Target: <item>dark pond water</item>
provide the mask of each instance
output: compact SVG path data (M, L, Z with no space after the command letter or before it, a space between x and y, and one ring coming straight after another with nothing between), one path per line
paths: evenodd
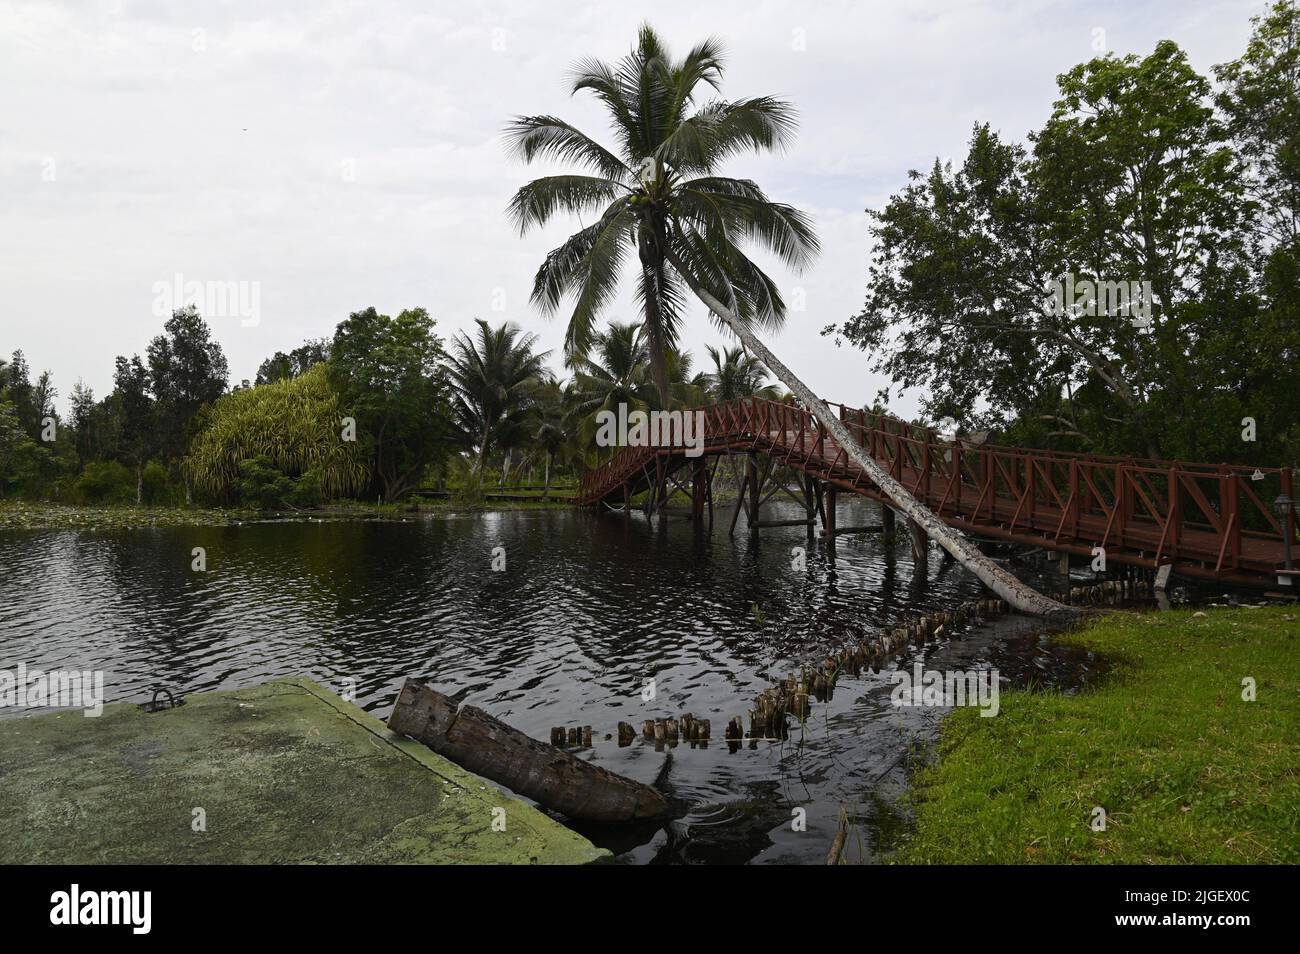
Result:
M633 830L584 830L629 863L822 862L842 817L850 821L849 860L877 860L899 828L896 799L904 790L912 745L932 738L945 709L894 707L888 671L842 677L830 702L814 704L807 724L784 743L657 750L640 740L625 749L603 738L618 724L687 712L711 720L717 740L730 716L746 714L756 693L800 661L928 610L949 607L979 595L979 584L934 550L924 568L913 564L906 541L887 548L877 535L849 536L830 547L794 527L728 535L725 510L709 536L674 514L663 527L570 511L414 516L409 521L269 522L219 528L151 529L114 533L0 532L0 668L104 669L107 701L145 701L157 685L186 692L239 687L277 676L304 674L338 690L355 685L357 703L385 718L402 679L415 674L544 740L555 725L593 725L598 743L585 756L617 772L648 782L660 778L691 810L670 824ZM908 651L896 664L946 670L996 666L1008 684L1078 685L1097 669L1096 659L1051 645L1026 619L1010 618ZM841 525L878 523L875 505L859 500L840 514ZM206 548L207 572L191 571L191 549ZM797 808L806 811L806 831L793 831L792 819ZM505 548L505 570L491 569L495 547ZM795 570L794 547L806 547L806 570ZM641 698L649 679L655 681L655 700Z

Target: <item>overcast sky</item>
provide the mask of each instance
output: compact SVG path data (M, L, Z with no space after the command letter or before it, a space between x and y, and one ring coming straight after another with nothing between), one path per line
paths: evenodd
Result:
M1123 2L657 2L300 3L289 0L192 4L154 0L88 0L82 3L0 4L0 353L21 346L34 370L52 369L62 408L78 376L101 397L110 389L113 355L141 352L160 329L159 284L237 282L259 301L256 322L232 308L209 321L229 360L232 383L253 377L262 358L331 331L350 312L372 305L386 313L424 305L445 338L478 318L513 321L539 334L559 371L564 316L547 321L528 304L531 279L544 254L577 227L569 221L520 239L502 213L516 187L550 168L521 166L505 156L500 133L512 114L556 113L608 143L603 118L593 102L566 93L567 69L581 56L617 59L629 51L638 23L647 18L678 52L709 34L723 38L730 55L723 94L731 98L773 93L793 100L802 116L798 143L782 156L736 158L724 172L757 179L772 196L812 213L825 248L817 265L799 277L775 270L789 301L802 289L805 304L772 344L792 369L826 397L848 403L868 402L883 382L868 374L869 356L817 334L860 308L869 254L865 208L877 208L905 183L907 170L962 155L972 124L985 120L1009 137L1021 138L1050 112L1057 74L1094 55L1094 47L1145 54L1163 37L1178 41L1201 71L1240 54L1262 0ZM703 344L722 342L700 307L692 309L685 344L704 358ZM609 317L635 318L629 282ZM904 414L916 409L915 395L894 404Z

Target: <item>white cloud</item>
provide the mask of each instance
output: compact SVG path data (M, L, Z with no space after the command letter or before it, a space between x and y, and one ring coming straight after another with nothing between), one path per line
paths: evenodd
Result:
M780 275L784 288L806 288L807 305L774 343L788 363L832 400L868 402L882 382L867 373L869 357L817 335L856 310L864 297L868 248L864 207L879 205L904 183L907 169L961 153L972 123L983 120L1019 138L1050 110L1056 74L1091 56L1095 26L1118 52L1145 52L1164 36L1182 43L1201 70L1239 54L1260 3L1159 4L662 2L654 4L388 3L182 5L132 0L72 4L0 3L0 185L6 224L0 235L0 349L24 348L34 368L51 368L64 398L78 376L105 394L115 353L142 352L160 323L150 312L152 283L173 277L261 282L263 319L254 329L229 319L212 322L236 380L252 376L263 357L330 331L350 310L425 305L445 336L479 318L517 320L559 353L563 322L545 323L527 303L533 272L547 250L567 235L565 223L520 240L502 214L514 189L536 173L507 159L499 135L511 114L558 113L598 136L605 130L597 106L565 92L567 69L581 55L615 59L627 52L639 21L647 17L679 49L715 33L732 51L725 95L780 94L800 106L799 142L783 156L737 158L727 171L757 178L773 196L813 212L825 246L823 258L803 277ZM698 352L719 337L697 308L685 343ZM609 317L633 318L630 284ZM506 312L491 311L495 290L505 289ZM57 175L43 182L42 170L52 158Z

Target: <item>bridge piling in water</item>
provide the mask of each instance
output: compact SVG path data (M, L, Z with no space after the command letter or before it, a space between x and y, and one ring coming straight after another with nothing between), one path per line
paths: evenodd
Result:
M911 548L911 556L916 563L925 563L928 559L929 542L927 534L921 524L909 517L907 523Z

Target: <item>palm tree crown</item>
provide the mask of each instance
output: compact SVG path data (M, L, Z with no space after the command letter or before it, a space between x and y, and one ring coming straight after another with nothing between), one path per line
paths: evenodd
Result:
M698 99L702 86L718 92L723 72L723 51L717 40L705 40L676 61L650 26L642 26L634 50L616 65L585 59L574 68L571 92L590 91L608 110L617 147L608 149L557 116L519 116L508 126L507 141L522 160L547 159L575 163L583 173L542 177L522 186L510 203L510 213L521 233L547 222L557 212L597 214L595 220L548 254L535 276L532 300L547 313L554 313L567 296L574 298L564 346L569 357L585 355L595 339L597 316L616 294L620 270L629 249L637 250L638 296L654 379L665 407L670 401L668 355L678 337L682 313L692 282L712 292L743 320L775 330L787 312L775 282L746 255L741 246L755 241L789 266L801 270L819 250L810 219L791 206L771 201L753 181L719 176L716 168L733 153L783 148L795 130L794 109L782 100L767 96L738 100Z
M536 335L523 335L518 327L509 322L492 329L485 320L476 319L477 331L476 340L461 332L452 341L447 361L449 381L453 392L453 413L466 442L477 451L477 469L480 475L489 450L495 447L506 451L523 435L535 407L535 391L551 377L545 365L546 353L535 353Z
M636 324L611 322L606 330L595 334L587 354L573 359L576 412L589 417L601 410L616 410L620 404L636 407L651 405L658 401L649 377L649 350L640 326Z
M713 401L720 403L753 396L774 400L780 398L780 388L766 383L767 373L761 362L755 357L746 353L742 347L726 348L722 352L711 346L706 347L713 361L715 370L704 374L705 385L709 396Z

